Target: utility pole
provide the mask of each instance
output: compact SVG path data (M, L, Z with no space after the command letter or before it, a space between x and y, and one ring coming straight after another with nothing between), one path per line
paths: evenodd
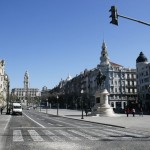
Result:
M118 14L117 9L115 6L111 6L111 9L108 11L111 12L110 18L112 19L110 22L111 24L118 25L118 17L124 18L129 20L133 21L146 25L150 26L150 23L148 23L135 19L128 17Z

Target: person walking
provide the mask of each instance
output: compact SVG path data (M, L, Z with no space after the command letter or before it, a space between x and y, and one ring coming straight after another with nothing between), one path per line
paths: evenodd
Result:
M139 115L143 117L143 110L144 109L140 108L140 114Z
M1 115L3 111L3 107L1 107Z
M134 118L135 115L135 109L133 107L132 112Z
M126 110L127 118L130 112L130 110L127 106Z

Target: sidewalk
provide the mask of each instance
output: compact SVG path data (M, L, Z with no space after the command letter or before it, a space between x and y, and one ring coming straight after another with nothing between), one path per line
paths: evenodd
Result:
M6 109L4 109L2 114L0 114L0 150L2 149L2 135L3 136L8 124L11 117L11 115L6 115ZM6 139L4 138L3 138L4 141Z
M127 128L131 128L136 129L149 131L150 129L150 116L148 115L143 115L143 117L136 114L134 118L131 113L128 118L126 115L127 114L116 114L116 116L114 117L109 117L99 116L101 117L93 116L86 116L84 111L84 119L81 119L81 116L82 112L78 110L60 109L58 111L58 115L64 117L75 119L86 121L94 122L104 124L108 124L110 125L123 127ZM57 115L57 109L47 109L47 112L48 114ZM41 112L46 113L46 109L41 109ZM40 109L38 109L36 110L40 112Z

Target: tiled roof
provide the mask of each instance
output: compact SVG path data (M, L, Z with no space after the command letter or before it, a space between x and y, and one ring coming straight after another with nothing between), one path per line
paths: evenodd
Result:
M117 64L113 62L110 62L111 65L117 67L124 67L121 65Z

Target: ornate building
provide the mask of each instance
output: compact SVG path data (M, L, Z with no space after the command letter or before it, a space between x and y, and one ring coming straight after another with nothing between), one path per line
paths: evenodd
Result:
M33 104L36 97L39 97L41 95L41 91L40 93L39 89L35 88L30 88L29 84L30 86L29 78L29 74L26 70L24 77L24 88L16 88L12 89L12 95L18 96L17 97L23 105L26 105Z
M72 94L80 96L82 94L80 93L81 89L83 89L86 96L86 103L92 107L95 103L95 96L94 96L97 89L97 86L96 77L99 70L106 76L105 84L105 88L108 90L109 94L109 102L112 107L116 109L124 109L127 104L136 103L137 101L137 97L136 76L136 69L126 68L123 67L123 66L116 63L110 61L108 55L107 48L105 43L103 40L101 53L100 58L100 62L98 66L97 64L97 67L90 70L85 69L84 72L79 75L78 75L67 82L61 81L60 84L65 94Z
M138 95L138 99L140 102L140 107L142 107L146 110L144 111L150 111L150 62L149 64L148 60L143 53L144 52L140 52L140 53L136 60L137 77L137 85Z
M9 80L8 76L5 72L5 64L4 60L0 60L0 106L5 106L9 97Z

